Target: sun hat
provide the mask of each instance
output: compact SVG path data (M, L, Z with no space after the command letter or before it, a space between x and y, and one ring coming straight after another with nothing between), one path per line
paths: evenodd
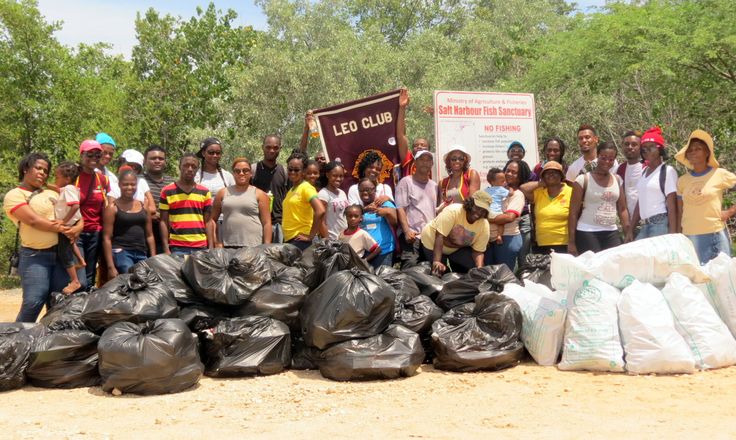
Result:
M699 140L703 142L707 145L710 152L708 163L707 165L713 168L718 168L719 164L715 157L714 145L713 140L710 134L701 129L697 129L692 132L686 145L675 155L675 159L689 169L693 169L694 168L690 161L686 157L686 152L693 140Z

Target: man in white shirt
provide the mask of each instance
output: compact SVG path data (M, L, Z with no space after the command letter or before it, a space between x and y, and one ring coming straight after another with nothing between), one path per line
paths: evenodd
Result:
M595 128L588 124L584 124L579 127L577 135L578 144L581 154L579 158L569 165L565 178L572 182L580 175L593 170L597 164L597 148L599 141ZM615 160L611 173L615 171L619 165Z
M626 197L627 207L629 210L630 219L633 218L634 211L638 198L638 194L637 185L642 175L642 171L645 166L641 153L641 133L638 131L627 131L624 135L622 140L623 154L626 161L619 165L616 172L622 178Z
M116 144L113 138L108 133L101 132L96 135L96 140L101 146L103 150L99 163L101 167L100 171L103 172L109 181L110 190L107 197L120 198L120 193L117 175L106 166L112 161L116 148Z

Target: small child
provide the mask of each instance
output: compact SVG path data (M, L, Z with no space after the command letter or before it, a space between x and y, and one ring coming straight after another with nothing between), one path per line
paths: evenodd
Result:
M79 175L78 165L68 160L59 164L55 170L55 190L59 192L59 197L56 202L54 210L56 221L66 226L73 226L81 219L80 204L80 191L73 183ZM57 252L60 260L70 277L70 283L62 290L62 294L70 294L82 287L77 275L77 268L87 266L76 243L72 243L64 234L59 233ZM75 265L75 256L79 264Z
M356 253L367 261L371 261L377 256L381 254L381 248L368 232L360 228L360 225L363 220L363 208L359 205L352 205L344 209L348 227L339 235L339 240L349 244Z
M492 202L490 206L489 219L492 219L503 213L503 203L511 194L510 190L505 187L505 174L500 168L493 168L488 171L487 180L491 186L484 190L492 197ZM495 240L497 244L501 244L503 241L504 224L496 224L496 235Z

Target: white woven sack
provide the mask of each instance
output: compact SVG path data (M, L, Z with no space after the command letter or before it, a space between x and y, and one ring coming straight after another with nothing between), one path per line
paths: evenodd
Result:
M662 291L674 318L675 327L690 348L698 368L705 369L724 367L736 364L736 341L726 326L708 302L700 290L691 283L684 275L673 273Z
M538 364L547 366L554 365L557 361L561 350L565 327L566 308L563 304L564 300L560 293L555 293L545 286L526 280L524 286L512 283L506 284L502 293L517 302L522 312L522 327L521 338L527 350Z
M597 279L584 281L581 287L568 296L568 312L564 338L562 359L557 368L563 370L584 370L620 372L624 370L623 350L619 333L617 305L620 294L619 290Z
M637 374L658 373L691 373L695 371L695 361L688 345L676 329L671 312L661 292L651 284L645 284L635 280L631 285L623 290L618 305L620 333L625 353L626 368L628 372Z
M712 280L706 284L706 294L709 301L734 336L736 337L736 259L733 259L721 252L717 257L707 263L703 268Z

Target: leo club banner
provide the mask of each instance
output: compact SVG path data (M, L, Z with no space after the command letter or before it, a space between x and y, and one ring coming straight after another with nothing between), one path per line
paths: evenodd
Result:
M399 90L384 93L313 111L316 120L323 149L328 160L341 161L346 169L346 175L342 185L345 190L358 181L358 164L368 151L375 150L383 160L384 166L379 180L394 187L394 166L399 164L396 128L396 123L399 106Z

